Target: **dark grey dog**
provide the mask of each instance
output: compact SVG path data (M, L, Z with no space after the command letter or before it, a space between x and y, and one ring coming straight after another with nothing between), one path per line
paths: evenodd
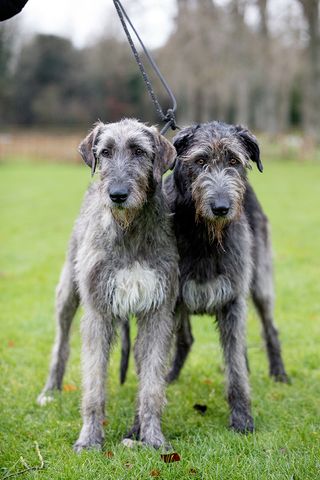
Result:
M214 313L217 320L226 366L228 399L231 411L230 426L241 432L253 431L254 425L251 413L246 355L245 329L246 319L246 299L250 291L262 320L270 364L270 374L279 380L287 381L277 333L273 320L273 289L271 247L268 231L268 222L248 181L246 172L251 160L257 164L259 170L263 171L257 139L242 126L234 126L219 122L213 122L184 129L175 137L174 142L178 155L174 172L164 185L175 217L175 230L180 258L180 294L176 309L180 319L180 326L177 337L177 348L173 366L168 379L172 380L177 377L192 343L189 317L191 313Z
M167 178L164 185L174 217L175 231L179 249L181 278L179 299L176 308L179 325L173 366L167 378L169 382L177 378L193 343L190 322L190 313L216 313L227 368L228 384L228 396L231 409L231 426L240 431L253 430L253 422L251 417L246 362L245 334L246 298L250 291L263 325L270 367L270 375L279 381L288 381L281 355L281 349L273 318L274 292L273 285L271 244L267 219L246 176L246 171L250 166L250 158L262 172L259 147L255 138L249 131L240 126L233 126L218 122L213 122L184 129L173 139L178 154L174 173ZM128 348L128 331L123 330L125 337L121 369L121 381L124 382Z
M103 427L105 396L105 377L110 349L115 333L115 325L131 313L137 316L138 332L135 348L135 358L140 381L136 419L139 423L139 438L143 443L156 447L164 446L165 440L161 430L160 418L165 399L165 367L173 331L173 312L178 292L178 256L168 208L161 187L161 175L171 167L175 154L173 146L153 128L149 128L135 120L125 119L118 123L108 124L99 123L80 145L80 153L87 164L95 171L96 164L100 171L99 180L93 183L87 192L81 211L74 228L67 257L57 289L56 307L57 321L57 333L48 380L37 401L42 405L50 399L50 393L61 386L69 349L69 332L71 323L80 300L85 310L81 325L83 345L82 359L83 375L83 392L82 405L83 427L74 448L78 452L85 448L100 447L103 441Z

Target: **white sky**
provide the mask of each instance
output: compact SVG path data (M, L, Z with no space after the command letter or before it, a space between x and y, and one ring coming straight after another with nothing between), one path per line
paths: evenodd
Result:
M73 40L76 46L81 47L88 43L92 42L107 29L113 29L120 35L124 35L121 28L112 0L29 0L22 12L17 17L23 29L27 33L39 32L44 33L51 33L69 37ZM149 48L157 47L164 43L171 30L174 16L176 12L174 0L121 0L142 38ZM296 12L299 8L296 0L269 0L272 25L276 30L278 24L283 18L289 8ZM248 20L253 24L256 20L256 12L251 8ZM215 0L217 4L225 4L228 0Z
M102 33L104 29L119 29L120 21L118 17L112 0L29 0L25 7L18 17L25 31L32 32L51 33L71 37L76 46L80 47L93 40ZM172 20L175 13L175 2L171 0L122 0L122 3L142 37L151 48L161 45L166 39L172 27Z

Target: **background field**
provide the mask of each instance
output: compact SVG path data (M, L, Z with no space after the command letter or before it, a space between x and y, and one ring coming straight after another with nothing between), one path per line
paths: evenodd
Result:
M275 256L277 295L276 316L281 335L284 357L292 382L291 386L275 384L268 378L266 357L256 316L251 307L248 328L249 353L254 417L256 422L256 433L246 437L227 431L228 411L224 395L224 380L218 338L211 318L193 318L193 327L196 341L189 359L179 381L168 388L168 404L163 421L164 432L181 456L181 461L168 465L161 461L159 452L144 449L129 451L120 446L120 440L133 418L136 381L132 361L127 383L120 388L118 380L118 347L112 356L109 384L106 437L103 453L89 452L77 457L72 451L72 445L78 435L81 423L80 415L79 320L74 323L72 339L72 354L65 380L66 388L55 402L42 409L36 405L35 400L45 381L54 333L53 294L70 232L89 178L89 172L84 166L4 162L0 166L1 243L0 262L0 315L1 321L0 344L1 350L0 371L2 382L0 393L0 456L1 478L22 468L17 462L21 455L32 465L38 463L33 441L38 441L45 463L45 471L26 474L23 478L60 479L147 479L153 476L166 479L278 479L311 480L320 478L320 373L319 367L320 313L319 281L320 277L319 246L320 232L319 197L320 164L308 162L280 161L265 162L265 174L251 173L251 179L272 223ZM203 417L193 409L194 403L207 404L208 410Z

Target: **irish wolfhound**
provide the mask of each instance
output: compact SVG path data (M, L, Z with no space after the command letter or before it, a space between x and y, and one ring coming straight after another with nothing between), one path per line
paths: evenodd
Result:
M66 260L57 289L56 303L57 333L48 380L37 401L43 405L50 397L50 393L61 386L69 349L69 332L71 323L80 301L85 309L81 324L83 348L82 354L83 386L82 408L83 426L74 448L78 452L85 448L101 447L103 440L103 427L105 396L105 377L111 345L115 335L115 325L131 313L137 316L138 332L135 348L135 357L140 384L137 405L136 421L139 425L139 438L143 443L156 447L164 446L165 440L161 430L160 418L165 399L165 366L173 330L173 312L178 291L178 259L175 240L168 208L161 187L162 174L171 167L175 154L173 146L153 128L149 128L135 120L125 119L117 123L109 124L98 123L81 144L79 150L85 162L94 170L99 168L99 180L93 183L87 191L81 211L74 228Z
M180 293L176 309L180 322L177 338L177 348L173 368L167 377L169 381L177 377L192 343L189 317L191 313L216 315L226 366L228 399L231 411L230 426L240 432L253 431L254 425L251 413L246 355L245 328L246 320L246 299L250 291L262 321L270 365L270 374L280 381L288 381L281 355L281 351L277 333L273 320L273 289L271 247L267 219L247 179L247 170L250 166L250 160L256 163L259 170L263 170L257 140L246 128L213 122L184 129L175 138L174 143L178 155L174 172L167 180L165 187L171 206L171 211L175 213L175 230L180 258Z

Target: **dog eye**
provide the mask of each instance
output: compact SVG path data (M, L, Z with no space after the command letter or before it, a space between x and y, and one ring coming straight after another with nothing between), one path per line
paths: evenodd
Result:
M231 165L235 165L239 164L239 161L235 158L231 158L229 162Z
M140 156L144 154L145 152L140 148L136 148L135 150L135 154L138 156Z
M104 149L101 151L101 155L105 157L110 157L111 155L110 150L106 149Z
M198 158L196 161L197 165L202 166L203 166L207 163L206 162L204 158Z

